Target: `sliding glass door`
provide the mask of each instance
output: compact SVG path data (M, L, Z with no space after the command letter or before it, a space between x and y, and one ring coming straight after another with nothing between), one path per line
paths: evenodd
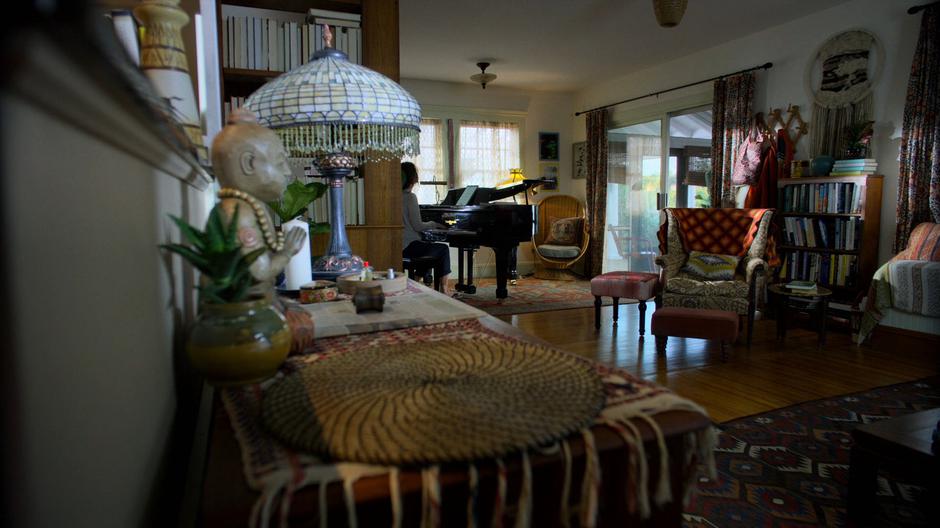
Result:
M660 224L660 209L667 207L701 207L707 204L706 182L710 175L711 109L706 107L666 114L660 118L613 128L608 131L609 151L607 212L604 271L655 271L654 258L658 252L656 234Z

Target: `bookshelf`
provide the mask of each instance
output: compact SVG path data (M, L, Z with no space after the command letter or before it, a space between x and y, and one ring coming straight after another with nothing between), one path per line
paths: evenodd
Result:
M225 67L227 57L223 40L225 31L225 14L233 8L240 13L253 14L265 19L271 10L280 12L286 21L302 22L309 8L361 15L360 29L361 38L358 48L359 63L398 81L399 77L399 28L398 3L385 0L224 0L216 3L219 35L219 71L222 82L222 108L231 97L245 98L267 81L283 73L266 69ZM347 185L347 196L356 192L364 218L359 218L359 225L347 225L347 235L353 252L369 260L375 269L401 268L402 233L400 175L398 160L378 163L368 163L360 167L360 190L353 185ZM324 254L328 241L328 235L315 235L311 241L313 254ZM310 45L316 46L316 35L309 39Z
M811 280L832 290L834 302L852 305L866 292L877 264L883 177L878 175L836 177L790 178L778 180L778 210L781 235L778 247L783 263L778 273L778 280L785 282L792 280Z

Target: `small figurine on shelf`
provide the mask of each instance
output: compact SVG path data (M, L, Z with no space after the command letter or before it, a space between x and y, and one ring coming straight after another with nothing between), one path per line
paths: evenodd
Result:
M844 159L854 159L865 158L868 151L869 146L873 133L873 127L874 121L864 121L852 124L846 127L845 132L846 145L844 155Z
M274 281L295 254L301 249L308 234L305 229L293 228L286 233L276 231L266 203L280 199L291 173L287 161L287 154L281 142L274 132L257 124L254 113L241 108L231 114L226 125L213 142L212 159L216 174L222 187L218 194L220 201L216 207L226 223L232 221L237 211L242 211L237 216L237 237L245 254L260 248L267 249L251 265L251 275L266 289L270 290Z

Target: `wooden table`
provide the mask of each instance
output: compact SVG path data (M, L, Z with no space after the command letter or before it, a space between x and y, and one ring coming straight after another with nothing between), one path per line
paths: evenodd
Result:
M816 326L819 337L819 346L824 347L826 340L826 325L828 301L833 292L826 288L819 286L810 291L803 291L796 289L789 289L781 284L772 284L767 288L776 297L777 337L781 342L785 339L788 323L792 310L814 312L816 317Z
M652 517L642 522L627 511L625 474L629 458L619 435L607 427L593 427L602 473L602 484L599 500L598 526L680 526L683 495L685 484L680 468L683 459L687 434L710 426L710 420L702 414L686 411L670 411L653 416L665 435L670 459L678 462L670 465L670 481L675 500L661 508L654 508ZM212 413L198 524L202 526L244 526L259 494L248 487L243 473L240 450L226 412L216 397ZM533 477L533 527L560 526L559 511L564 466L559 455L534 454L530 457ZM358 526L389 526L391 517L390 494L387 476L361 478L354 486ZM468 484L467 465L462 464L441 467L442 526L466 526L466 507ZM400 484L404 507L404 526L417 526L420 522L422 484L420 471L403 468L400 474ZM295 496L290 516L290 525L315 526L318 518L318 487L310 486L301 489ZM496 468L494 463L478 463L481 526L488 525L487 510L496 491ZM584 445L579 434L569 438L573 460L570 498L577 499L584 470ZM347 526L343 493L339 483L327 487L330 526ZM507 505L516 505L522 469L518 456L505 460L509 478ZM642 420L634 420L646 445L650 468L658 467L658 450L653 430ZM488 328L507 335L538 343L542 342L499 320L489 316L479 319ZM653 492L654 479L650 479L650 497Z
M875 522L875 500L878 470L887 469L904 476L918 480L927 486L928 497L925 503L930 505L928 516L934 526L940 526L940 458L934 450L932 436L940 420L940 409L933 409L862 425L852 431L853 443L850 459L848 515L861 525L867 525Z

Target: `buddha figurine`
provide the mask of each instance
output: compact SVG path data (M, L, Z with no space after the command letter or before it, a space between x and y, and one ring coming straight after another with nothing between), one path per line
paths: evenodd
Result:
M296 227L285 234L276 231L266 203L280 199L291 173L285 148L274 132L259 125L253 113L244 108L231 113L224 128L213 141L211 158L215 173L222 187L218 194L220 201L217 205L225 221L231 221L237 208L237 236L244 254L265 246L268 250L255 260L250 268L253 277L263 284L271 285L288 263L291 257L299 251L308 232Z

